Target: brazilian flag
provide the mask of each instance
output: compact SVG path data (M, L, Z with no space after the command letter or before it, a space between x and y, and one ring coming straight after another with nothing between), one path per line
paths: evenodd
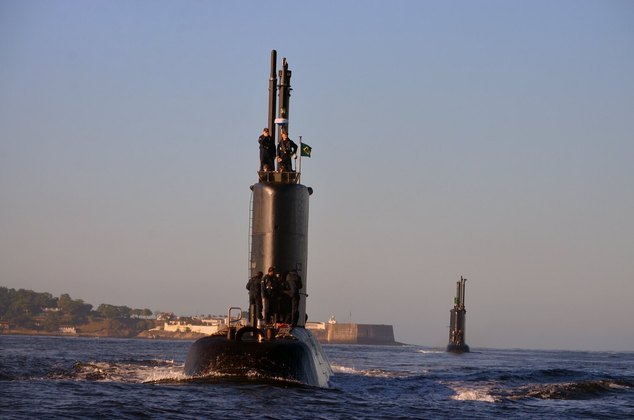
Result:
M311 157L312 147L305 143L301 143L301 156L304 157Z

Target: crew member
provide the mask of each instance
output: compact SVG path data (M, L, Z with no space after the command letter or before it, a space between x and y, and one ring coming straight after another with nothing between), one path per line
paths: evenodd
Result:
M288 136L287 131L282 131L282 137L277 147L277 154L278 170L285 172L293 172L291 158L296 158L297 144L292 141Z
M286 279L287 286L291 300L291 317L290 322L293 327L297 326L298 321L299 317L299 312L300 292L303 287L302 281L296 269L293 269L287 274Z
M274 267L269 267L267 274L262 278L261 285L261 289L262 301L264 320L267 324L272 322L277 313L277 304L279 288L279 281Z
M268 171L267 166L271 171L274 167L274 162L275 158L276 150L273 138L270 136L269 129L265 127L263 131L258 140L260 153L260 171Z
M277 305L278 311L278 322L290 324L292 319L291 314L291 297L290 290L289 286L287 282L287 278L288 272L284 272L280 278L280 285L279 289Z
M262 304L261 283L263 276L263 272L259 271L254 277L250 278L246 285L246 288L249 292L249 319L253 326L256 326L257 320L262 320Z

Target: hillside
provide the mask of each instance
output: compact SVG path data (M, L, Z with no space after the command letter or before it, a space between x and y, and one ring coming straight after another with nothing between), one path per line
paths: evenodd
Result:
M136 337L143 331L150 329L160 324L149 309L133 309L126 306L117 306L109 304L100 304L95 311L91 305L80 299L73 299L67 294L63 294L58 297L54 297L49 293L41 293L23 289L11 289L4 287L0 287L0 332L4 333L25 334L39 334L54 335L67 334L106 337Z

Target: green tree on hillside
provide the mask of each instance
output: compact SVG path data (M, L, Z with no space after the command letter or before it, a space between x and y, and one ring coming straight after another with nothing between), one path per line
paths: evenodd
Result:
M21 289L17 290L4 287L0 287L0 319L6 320L17 325L30 328L34 326L33 317L42 313L44 308L56 307L58 301L49 293L37 293L30 290Z
M97 311L102 317L110 319L121 318L129 318L132 312L132 309L126 306L118 306L107 304L101 304L97 309Z
M130 315L137 318L144 317L151 317L152 315L152 311L146 308L147 309L132 309Z
M49 293L39 293L29 290L21 289L17 290L4 287L0 287L0 320L7 321L14 327L30 329L45 329L49 331L57 331L60 325L67 324L80 325L88 322L91 317L98 316L110 319L137 317L152 317L152 311L148 309L132 309L127 306L118 306L107 304L102 304L93 312L93 305L86 303L81 299L72 299L68 293L61 294L58 299ZM138 320L137 327L146 326L151 329L152 321L146 320Z
M51 332L59 329L61 322L61 316L59 312L47 312L42 321L42 325L46 330Z
M112 319L116 318L119 316L119 312L116 306L108 304L100 304L97 309L97 311L100 315L101 316L105 318Z
M67 322L74 324L80 324L85 322L93 307L91 304L87 304L81 299L73 300L69 294L63 294L59 296L58 307L67 318Z

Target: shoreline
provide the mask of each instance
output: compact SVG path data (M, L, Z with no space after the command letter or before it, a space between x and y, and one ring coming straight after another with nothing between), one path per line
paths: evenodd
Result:
M78 333L74 334L70 333L48 332L33 330L16 329L9 331L1 331L0 336L5 335L39 336L60 337L65 337L70 338L74 337L91 338L109 338L124 339L163 340L170 340L193 341L208 335L199 333L155 331L145 330L135 336L114 335L104 334ZM319 340L321 345L367 345L404 346L408 344L395 341L390 343L356 343L334 342L324 342Z
M90 333L66 333L42 331L21 329L16 329L9 331L1 331L0 336L5 335L41 336L58 337L76 337L99 338L139 339L145 339L149 340L156 339L183 340L195 340L205 336L205 334L197 333L174 332L156 331L145 331L133 336L125 335Z

